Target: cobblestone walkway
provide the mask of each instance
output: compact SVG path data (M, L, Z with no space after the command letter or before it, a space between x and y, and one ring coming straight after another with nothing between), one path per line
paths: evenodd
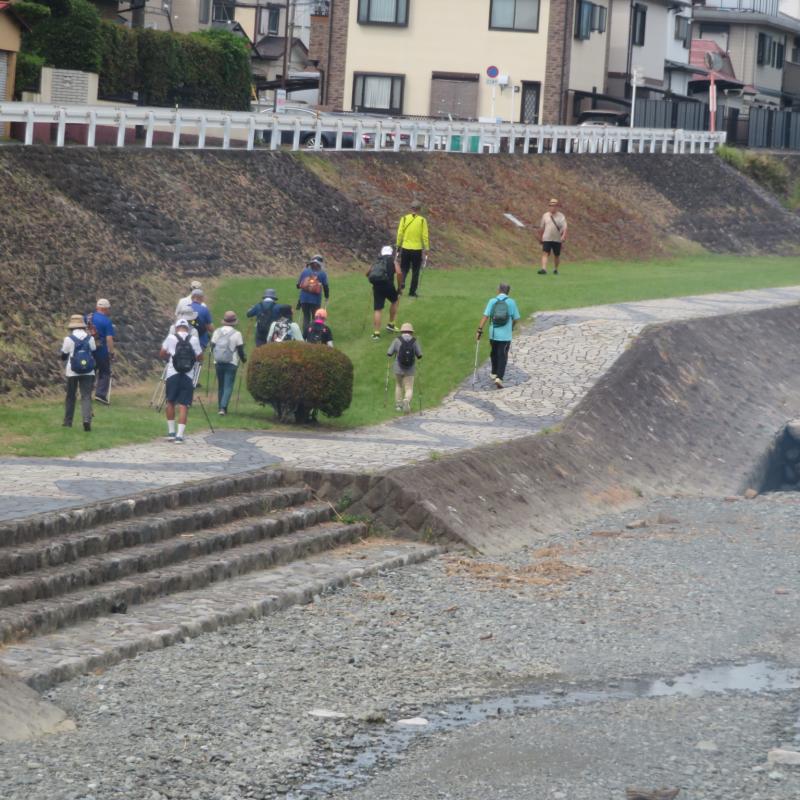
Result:
M563 420L644 326L648 324L756 310L800 302L800 286L637 302L541 313L514 338L505 388L500 392L490 383L487 363L481 366L474 386L471 376L436 408L356 431L279 433L234 432L200 433L189 435L191 458L175 459L175 447L164 441L87 453L71 459L0 458L4 479L0 484L0 519L8 519L33 513L70 507L152 488L211 476L216 472L241 471L277 463L318 468L384 470L427 457L433 452L442 453L509 439L539 431Z

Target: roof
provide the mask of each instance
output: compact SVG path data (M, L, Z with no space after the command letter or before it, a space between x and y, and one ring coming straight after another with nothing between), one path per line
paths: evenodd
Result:
M254 56L266 60L276 60L283 57L285 37L281 36L266 36L256 42L254 49ZM299 46L307 55L308 49L304 43L298 38L292 38L292 49Z
M692 80L700 80L712 77L716 80L723 80L740 85L744 84L736 78L729 54L721 48L715 41L704 39L692 39L689 62L693 69ZM720 70L710 70L706 68L705 57L707 53L715 53L720 57L721 65Z
M719 9L694 5L692 13L693 20L723 22L733 24L743 24L760 25L800 34L800 20L782 13L774 15L751 11L746 11Z

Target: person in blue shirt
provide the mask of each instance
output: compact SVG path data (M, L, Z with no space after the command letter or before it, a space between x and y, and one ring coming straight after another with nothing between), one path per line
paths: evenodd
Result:
M191 305L192 309L197 313L196 319L191 322L191 325L197 329L200 346L204 351L207 346L214 329L211 312L204 303L204 293L202 289L193 289L191 295L192 300Z
M487 321L490 322L491 368L491 377L498 389L502 389L514 327L520 318L520 314L514 300L509 297L511 286L502 282L498 288L498 293L496 297L490 299L487 304L477 330L476 339L480 339Z
M116 335L110 315L110 301L101 297L96 304L96 310L87 316L90 332L95 336L96 349L94 354L96 369L95 400L105 405L110 405L110 393L112 373L111 365L116 356L114 339Z
M264 344L268 341L268 332L273 322L278 318L280 306L277 301L277 292L273 289L269 288L264 291L263 299L250 308L246 313L247 318L256 317L255 338L255 345L260 346Z
M327 275L324 269L324 258L320 255L315 255L308 263L301 273L296 284L300 292L298 304L303 313L303 331L307 330L314 318L316 311L322 304L323 294L327 304L329 297L329 287Z

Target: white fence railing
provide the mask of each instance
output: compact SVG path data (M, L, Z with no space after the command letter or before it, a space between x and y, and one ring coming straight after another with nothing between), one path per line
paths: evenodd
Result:
M101 105L91 106L61 106L31 103L0 103L0 123L18 123L23 125L21 139L27 145L43 141L61 147L70 142L91 147L104 143L118 146L217 148L289 147L294 150L330 148L360 151L439 150L467 153L521 152L526 153L562 152L569 153L709 153L725 141L726 134L684 130L593 126L561 126L398 119L342 114L301 115Z

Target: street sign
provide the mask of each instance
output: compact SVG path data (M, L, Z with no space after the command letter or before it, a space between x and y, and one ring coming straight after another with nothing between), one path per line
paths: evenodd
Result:
M491 65L493 66L488 66L486 70L486 74L489 79L496 79L499 75L500 71L498 67Z

